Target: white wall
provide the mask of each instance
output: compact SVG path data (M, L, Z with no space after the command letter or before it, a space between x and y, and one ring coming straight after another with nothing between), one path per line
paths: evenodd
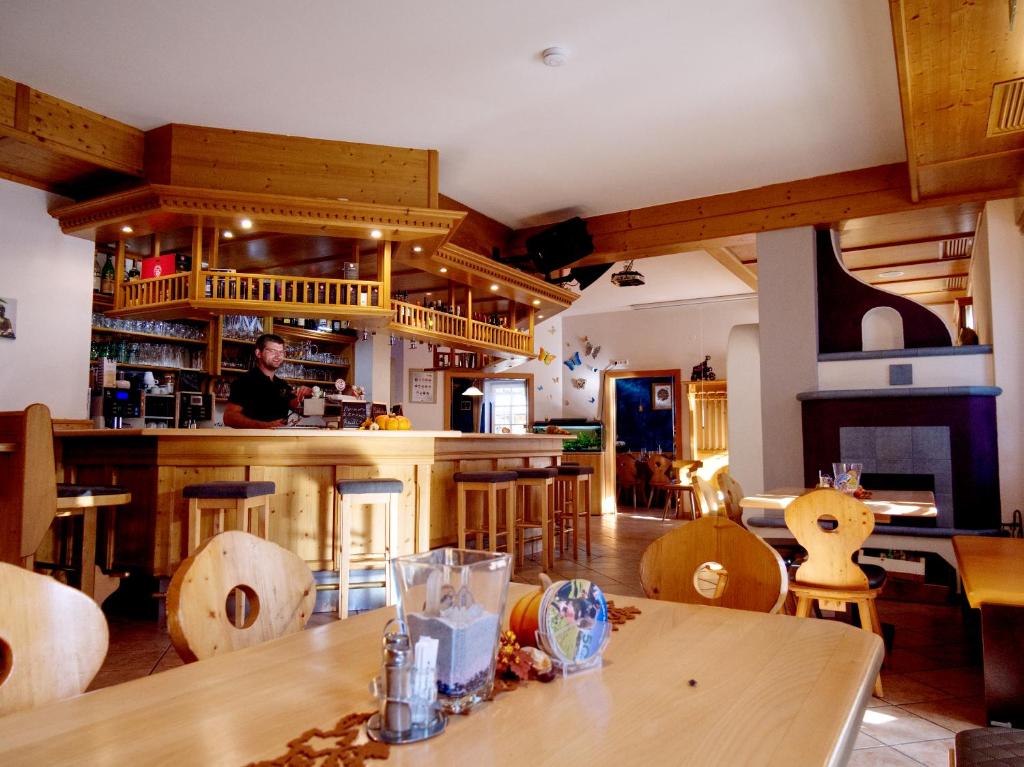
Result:
M538 421L563 417L562 376L568 372L562 363L565 358L562 344L563 330L563 320L560 315L548 320L542 321L535 326L535 352L539 354L540 350L554 354L555 358L546 364L538 358L506 371L510 374L528 373L533 375L534 419ZM559 382L555 383L554 378L559 378Z
M758 299L752 297L738 300L692 304L682 306L566 317L564 321L559 370L549 375L560 377L565 417L596 418L598 413L600 373L612 360L628 360L628 364L615 366L615 370L639 370L672 369L679 370L684 381L689 379L692 367L701 362L707 353L712 357L710 363L718 379L727 379L726 350L729 333L734 326L758 321ZM597 358L585 358L583 337L602 349ZM578 351L584 364L570 372L563 362ZM584 389L574 388L572 378L584 378L586 382Z
M405 348L403 352L404 361L401 387L403 408L403 412L411 420L413 428L419 430L443 430L445 420L443 411L445 376L443 372L438 371L434 372L435 382L435 404L415 404L408 401L409 369L426 369L433 366L433 354L426 343L417 342L417 349L409 349L409 342L396 340L396 344L404 343Z
M88 385L92 284L93 244L86 240L63 235L57 223L46 212L56 201L44 192L0 179L0 296L17 299L16 340L0 339L0 410L17 410L35 402L47 404L54 418L88 418Z
M728 388L729 428L729 472L746 493L759 493L765 490L764 479L759 327L755 324L734 326L729 336L727 358L729 368L732 372Z
M768 487L803 486L803 459L801 407L796 398L797 393L817 390L817 357L818 353L815 242L815 232L811 226L757 234L759 292L761 298L760 325L760 345L763 442L772 448L764 453L764 482Z
M913 387L982 386L992 386L994 381L993 356L988 354L973 354L919 357L891 357L876 359L831 361L818 363L819 390L876 389L890 388L889 379L889 366L895 364L910 364L913 370Z
M1002 516L1005 522L1009 520L1014 509L1024 508L1024 485L1021 481L1021 465L1024 459L1024 394L1021 390L1024 378L1024 302L1021 298L1024 293L1024 237L1015 222L1015 200L1000 200L986 203L975 244L975 258L987 259L990 275L988 290L990 299L991 341L993 347L994 383L1004 391L996 400Z

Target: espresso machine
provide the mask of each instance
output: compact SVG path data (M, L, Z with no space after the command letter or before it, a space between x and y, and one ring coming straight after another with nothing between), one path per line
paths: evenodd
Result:
M178 428L213 428L213 395L194 392L179 392Z
M137 388L104 387L102 391L102 411L105 428L123 428L126 419L139 419L141 415L141 390Z

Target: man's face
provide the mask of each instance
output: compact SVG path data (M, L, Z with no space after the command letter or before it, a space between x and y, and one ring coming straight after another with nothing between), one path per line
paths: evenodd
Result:
M284 361L285 351L283 344L272 342L267 342L262 350L256 349L256 356L262 368L272 371L277 371Z

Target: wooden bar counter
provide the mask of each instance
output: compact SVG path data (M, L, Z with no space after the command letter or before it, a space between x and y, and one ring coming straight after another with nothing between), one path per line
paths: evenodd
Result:
M187 504L182 495L184 485L219 480L275 481L276 492L271 501L270 539L302 556L313 570L337 569L332 548L335 484L340 479L388 477L402 480L405 486L399 507L400 553L411 553L455 541L455 487L451 476L457 471L556 465L561 455L562 438L545 435L484 435L428 431L371 431L303 429L243 430L221 429L74 429L54 431L58 460L66 481L123 485L132 493L132 504L117 513L115 565L168 578L186 555ZM382 541L383 517L368 514L354 523L353 550L364 550L369 536Z

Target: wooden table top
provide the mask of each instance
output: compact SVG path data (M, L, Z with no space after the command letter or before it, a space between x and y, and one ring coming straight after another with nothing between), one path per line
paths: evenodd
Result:
M466 764L580 766L636 764L712 765L844 765L884 653L877 636L836 622L619 597L617 605L637 604L643 614L612 635L602 669L545 684L532 682L463 717L451 717L445 734L424 743L393 747L388 765ZM284 754L287 742L311 727L329 728L344 714L376 708L366 685L379 670L381 629L393 610L382 609L297 633L282 639L0 719L0 763L8 767L31 764L238 765ZM529 588L512 584L510 602Z
M983 603L1013 606L1024 606L1024 539L1004 538L981 536L953 536L953 547L970 606L978 609Z
M937 516L934 495L931 491L884 490L873 490L870 498L863 500L874 513L876 522L889 523L900 517L933 518ZM740 502L741 508L751 508L775 510L783 510L795 499L818 488L782 487L742 498Z

